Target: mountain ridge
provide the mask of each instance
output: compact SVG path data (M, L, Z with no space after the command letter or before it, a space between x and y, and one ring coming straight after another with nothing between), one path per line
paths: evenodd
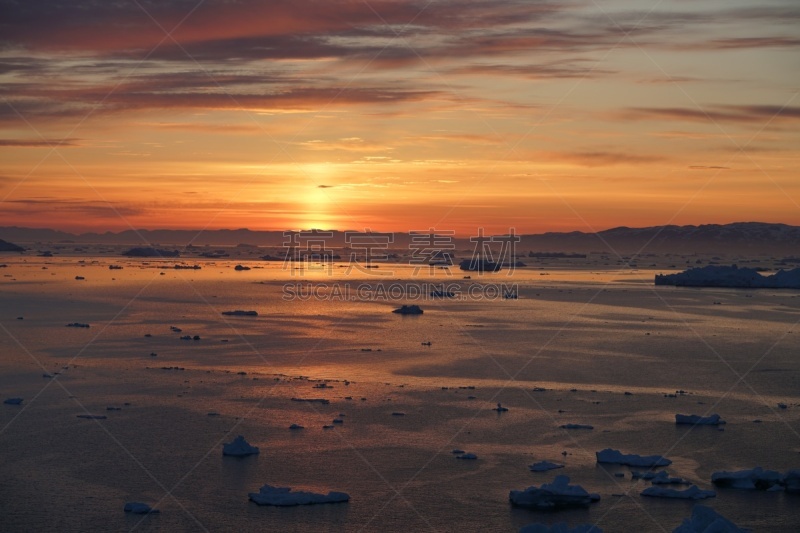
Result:
M713 253L741 252L760 253L793 252L800 248L800 227L781 223L749 222L737 222L728 224L672 225L641 227L618 226L593 233L577 231L519 235L518 251L567 251L629 254L650 252ZM164 229L74 233L45 228L12 227L0 227L0 238L14 243L39 244L97 244L194 246L233 246L244 244L268 247L288 246L289 242L283 231L250 230L246 228L209 230L176 230ZM409 233L394 232L389 248L432 246L428 244L423 245ZM327 247L346 247L345 231L331 230L331 234L319 233ZM449 240L459 249L474 247L468 238L460 237Z

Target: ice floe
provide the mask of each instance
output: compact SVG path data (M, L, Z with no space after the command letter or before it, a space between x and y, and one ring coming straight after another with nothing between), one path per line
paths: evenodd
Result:
M564 468L564 464L559 464L547 461L542 461L529 465L530 471L535 472L543 472L556 469Z
M249 499L259 505L288 506L333 503L343 503L349 501L350 497L347 493L330 491L326 494L322 494L302 491L292 492L292 489L288 487L276 487L266 484L260 488L259 493L249 493Z
M675 414L676 424L701 425L718 425L727 423L717 414L713 414L706 417L692 414L692 415Z
M13 398L8 398L3 402L4 404L13 405L19 405L23 402L23 398L17 397L11 397Z
M673 533L745 533L745 531L718 513L713 508L698 504L693 507L691 518L685 518L681 524L671 532Z
M563 429L586 429L591 430L595 428L591 425L586 424L582 424L568 423L569 424L564 424L560 426L559 427Z
M230 443L223 444L223 455L232 456L245 456L259 454L259 448L255 446L251 446L245 439L243 436L239 435Z
M777 485L781 484L783 477L779 472L770 470L763 470L760 466L753 469L732 472L722 471L713 473L711 480L713 484L721 487L748 490L768 490Z
M642 491L640 495L642 496L663 498L678 499L687 499L696 500L716 497L716 492L709 490L703 490L695 485L693 485L688 488L683 490L672 489L656 486L652 486Z
M157 509L153 509L148 505L144 503L138 502L127 502L124 506L124 512L128 513L139 514L152 514L161 512Z
M548 510L572 507L584 507L599 500L600 496L596 494L591 494L579 485L569 485L569 476L560 475L555 477L554 482L543 484L539 487L533 486L521 491L512 489L509 494L509 499L513 505L541 510Z
M650 456L641 456L634 454L623 454L617 450L608 448L596 453L598 463L626 465L637 467L651 467L666 466L670 465L672 461L661 456L654 455Z

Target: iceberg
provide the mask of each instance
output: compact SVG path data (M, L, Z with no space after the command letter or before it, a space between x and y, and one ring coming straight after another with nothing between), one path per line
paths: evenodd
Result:
M764 470L760 467L749 470L745 470L733 472L722 471L713 473L711 480L713 484L721 487L748 490L769 490L774 486L779 484L783 481L783 477L778 471Z
M330 491L326 494L322 494L302 491L294 492L288 487L274 487L268 484L266 484L260 488L259 493L249 493L249 499L259 505L288 506L333 503L341 503L348 502L350 497L347 493Z
M421 315L424 311L417 305L403 305L399 308L392 311L394 313L406 315Z
M23 398L17 397L11 397L13 398L8 398L3 402L4 404L13 405L19 405L23 402Z
M671 533L745 533L745 531L719 514L712 508L699 504L694 506L691 518L687 518Z
M223 444L223 455L232 456L237 456L241 457L250 455L259 454L259 448L255 446L251 446L244 438L243 436L239 435L230 443Z
M676 414L675 417L676 421L676 425L684 424L693 425L718 425L727 423L717 414L713 414L707 417L696 415L690 415Z
M649 479L653 485L674 484L691 484L690 482L679 477L670 477L666 471L661 471L649 477L644 478Z
M564 468L565 465L551 462L547 461L542 461L529 465L530 471L535 472L543 472L556 469Z
M786 492L794 494L800 493L800 469L795 469L787 471L783 478L782 483L785 488Z
M456 455L456 459L473 460L477 460L478 456L473 453L463 453L459 455Z
M688 488L683 490L672 489L654 486L648 488L641 492L640 496L679 499L689 499L696 500L716 497L716 492L709 490L703 490L695 485L693 485Z
M144 503L138 502L127 502L124 506L124 512L128 513L139 514L152 514L161 512L157 509L153 509L148 505Z
M615 464L632 466L637 467L652 467L667 466L673 462L661 456L654 455L650 456L641 456L634 454L623 454L619 451L608 448L596 453L597 463Z
M509 494L509 499L512 505L540 510L549 510L573 507L585 507L600 499L599 495L589 493L579 485L569 486L569 476L560 475L555 477L554 482L542 484L541 487L532 486L522 491L512 490Z
M753 268L740 268L736 265L726 266L709 265L701 268L691 268L683 272L665 275L655 275L654 285L667 285L693 287L763 288L800 288L800 267L787 271L781 270L770 276L763 276Z
M591 425L586 424L582 424L568 423L569 424L564 424L560 426L558 426L562 429L586 429L591 430L595 428Z

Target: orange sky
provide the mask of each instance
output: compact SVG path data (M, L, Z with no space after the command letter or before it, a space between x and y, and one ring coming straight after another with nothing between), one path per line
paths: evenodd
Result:
M472 235L479 226L490 232L594 231L621 225L701 224L751 220L800 224L800 6L794 0L742 1L465 1L213 0L0 2L0 224L81 231L141 228L362 229L401 231L434 228Z

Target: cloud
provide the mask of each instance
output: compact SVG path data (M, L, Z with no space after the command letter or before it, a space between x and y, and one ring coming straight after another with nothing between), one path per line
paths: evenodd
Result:
M650 120L673 121L706 122L757 123L797 121L800 117L800 107L769 105L712 105L701 108L667 107L641 107L629 108L620 112L618 118L629 120Z
M52 148L73 147L80 146L81 139L73 138L65 138L63 139L37 139L33 140L27 139L0 139L0 148L5 147L41 148Z
M712 166L694 165L687 167L692 170L729 170L730 168L731 167L721 166Z
M638 154L597 150L599 151L557 152L548 152L542 153L543 159L548 162L563 162L585 167L602 167L624 165L638 165L656 163L664 161L666 157L646 154Z

